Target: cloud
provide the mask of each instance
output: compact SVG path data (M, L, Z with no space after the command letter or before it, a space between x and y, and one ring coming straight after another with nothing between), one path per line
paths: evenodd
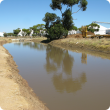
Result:
M109 2L110 4L110 0L106 0Z
M0 5L1 3L1 2L4 0L0 0Z

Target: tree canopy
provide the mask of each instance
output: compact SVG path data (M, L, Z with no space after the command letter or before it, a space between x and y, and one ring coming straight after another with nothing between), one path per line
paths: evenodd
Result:
M21 31L19 27L18 29L14 30L13 29L13 33L16 37L20 31Z
M39 24L35 25L32 27L29 28L31 29L35 32L33 32L33 36L35 36L39 34L40 34L40 30L46 30L45 27L45 25L43 24Z
M47 12L45 15L46 16L42 19L45 23L46 22L45 28L46 28L49 33L49 29L51 31L55 29L59 29L57 28L53 28L55 24L57 24L56 27L59 23L61 27L61 23L62 24L62 28L68 31L73 30L71 29L75 28L73 22L72 14L77 13L81 8L83 12L84 11L88 8L87 7L88 2L85 0L52 0L52 4L51 2L50 7L54 10L58 9L60 10L62 15L62 19L59 19L61 18L56 15L57 14ZM78 4L80 3L81 4L77 6L80 8L77 12L72 13L72 6ZM62 5L67 5L66 11L63 13L62 12ZM67 7L71 7L71 9L69 8ZM52 35L54 34L50 32ZM51 34L50 37L52 37Z
M87 31L90 31L94 33L94 31L99 31L100 26L99 25L95 23L90 23L92 24L87 25ZM97 29L94 28L98 27L97 28Z

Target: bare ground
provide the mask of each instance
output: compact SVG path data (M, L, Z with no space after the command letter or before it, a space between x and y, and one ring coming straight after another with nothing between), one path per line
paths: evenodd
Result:
M4 110L48 110L48 109L43 102L42 103L33 91L29 86L26 80L21 77L22 76L17 73L19 73L19 69L18 71L17 66L13 59L13 58L10 54L2 45L8 42L5 40L0 40L0 107ZM39 87L38 89L40 89ZM9 43L9 40L8 41Z

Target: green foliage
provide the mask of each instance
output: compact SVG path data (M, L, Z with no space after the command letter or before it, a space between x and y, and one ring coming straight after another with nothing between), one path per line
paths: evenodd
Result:
M33 37L37 36L35 35L37 34L32 34Z
M42 19L45 23L46 22L45 28L48 30L50 28L49 25L51 22L56 20L57 16L57 15L53 13L48 13L48 12L44 15L46 16Z
M8 36L7 33L4 33L4 37L7 37Z
M16 37L20 31L21 31L19 27L18 29L14 30L13 29L13 33Z
M73 5L79 4L78 7L80 7L80 9L82 9L82 11L85 11L87 9L87 4L88 4L87 0L52 0L52 3L50 4L50 6L53 10L59 9L62 12L61 10L62 10L62 5L67 5L68 6L71 7L71 12L72 12L72 7ZM61 4L63 4L61 5Z
M77 30L77 26L76 28L73 23L72 13L73 15L72 10L72 6L78 4L80 1L80 6L79 4L80 10L81 8L84 12L85 11L87 7L86 7L88 3L86 0L52 0L52 4L51 2L50 7L54 10L58 9L60 10L62 15L62 19L59 18L59 16L58 18L56 14L52 13L48 13L48 12L46 13L44 18L43 19L44 22L46 22L45 28L47 29L46 32L50 35L45 35L49 38L53 38L52 39L56 38L60 38L60 35L61 37L63 30L66 36L67 35L67 31L72 30L72 29ZM69 9L65 9L67 10L63 13L62 13L61 9L62 11L62 5L66 5L70 7L71 7L71 11L69 7ZM57 27L60 26L59 28Z
M24 29L26 28L22 29L22 35L24 36L28 35L27 34L28 29Z
M29 36L31 34L31 30L29 29L27 29L27 35Z
M13 36L13 33L7 33L7 36Z
M73 25L72 30L76 30L77 32L78 29L75 25L74 27Z
M63 24L56 24L47 31L49 35L47 35L47 38L50 38L51 40L55 39L59 38L58 39L62 37L63 36L67 36L68 32L68 30L65 30L63 26L61 25Z
M17 34L13 34L13 36L17 37Z
M31 32L31 29L22 29L23 33L22 32L23 36L28 35L29 36Z
M99 31L100 26L99 25L95 23L90 23L92 24L87 25L87 31L90 31L94 33L94 31ZM94 27L97 27L97 29L94 29Z
M45 25L43 24L39 24L35 25L32 27L29 28L31 29L35 32L32 33L38 35L40 34L40 30L46 30L45 27Z
M70 9L67 9L63 14L63 27L68 30L72 30L74 25L73 24L73 19L71 15L73 14L71 13Z
M81 28L78 28L79 31L81 31Z

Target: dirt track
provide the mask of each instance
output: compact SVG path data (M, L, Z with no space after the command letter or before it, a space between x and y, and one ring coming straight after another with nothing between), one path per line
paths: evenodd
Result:
M22 76L17 73L19 73L19 69L18 71L17 66L13 59L13 58L7 50L6 50L2 45L7 42L5 41L0 41L0 107L4 110L48 110L48 108L41 102L33 91L29 86L26 80L21 77Z

